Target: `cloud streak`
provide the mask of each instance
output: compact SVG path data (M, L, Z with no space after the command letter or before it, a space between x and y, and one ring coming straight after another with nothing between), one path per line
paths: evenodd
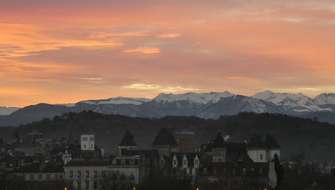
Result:
M194 91L192 92L199 91L200 91L200 89L187 87L177 86L171 86L155 84L143 83L135 83L129 85L123 86L123 88L128 89L136 90L149 91L154 91L168 93L176 93Z

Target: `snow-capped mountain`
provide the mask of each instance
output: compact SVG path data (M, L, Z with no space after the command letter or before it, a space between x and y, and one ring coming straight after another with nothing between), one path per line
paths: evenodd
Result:
M296 94L288 93L276 93L270 91L266 91L258 93L252 97L266 101L271 102L279 106L284 106L282 107L289 111L300 112L307 112L326 111L330 111L330 110L326 108L322 108L316 104L315 103L313 99L304 95L300 93Z
M121 97L117 97L113 98L100 100L90 100L78 102L81 103L97 105L116 104L115 105L125 104L128 105L140 105L146 102L150 101L150 99L140 98L136 98Z
M162 103L182 101L187 101L191 103L199 104L203 104L214 103L218 102L220 99L230 97L235 95L227 91L226 91L222 93L213 92L207 93L195 93L175 94L165 94L163 93L154 98L154 101Z
M335 105L335 93L325 93L321 94L317 96L314 98L314 102L318 105Z
M204 109L203 109L199 112L197 116L204 118L217 118L223 115L235 115L242 112L266 113L284 113L284 110L274 104L273 103L250 97L238 95L233 96L222 99L219 101L215 103L213 103L209 105Z
M247 96L237 95L227 92L194 93L176 94L161 94L152 99L119 97L99 100L87 100L72 104L61 105L39 104L25 107L13 112L10 115L0 116L0 126L14 126L40 120L44 118L51 118L70 112L79 112L87 110L107 114L116 114L134 117L141 117L154 118L168 116L193 116L205 118L218 118L225 115L234 115L242 112L271 113L287 114L292 116L317 119L321 121L335 123L335 94L322 94L314 98L311 98L302 94L283 93L279 93L268 91L260 92L253 96Z

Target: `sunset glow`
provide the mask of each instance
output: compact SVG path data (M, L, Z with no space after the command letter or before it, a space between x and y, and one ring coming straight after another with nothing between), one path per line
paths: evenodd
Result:
M335 2L331 0L278 1L258 0L232 0L220 1L214 0L210 2L201 0L149 0L145 1L89 0L12 0L0 2L0 106L24 106L41 102L56 103L68 103L88 99L108 98L115 96L142 97L153 97L162 92L167 93L222 91L227 90L236 93L250 95L262 90L298 92L311 96L324 92L335 92Z

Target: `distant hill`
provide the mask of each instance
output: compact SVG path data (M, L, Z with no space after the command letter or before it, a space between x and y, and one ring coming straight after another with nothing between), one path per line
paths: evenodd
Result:
M108 99L96 100L89 100L83 101L73 104L56 105L46 104L40 104L28 106L13 112L10 115L0 116L0 126L17 126L22 124L26 124L46 118L52 118L70 112L79 112L87 110L105 114L116 114L134 117L155 118L159 118L169 116L196 116L196 117L217 119L221 116L234 115L243 112L266 113L272 113L285 114L298 117L316 119L323 122L335 123L335 94L321 94L313 99L302 94L276 93L269 91L264 91L252 96L245 96L233 94L229 92L194 93L176 94L161 94L152 99L117 97Z
M122 137L126 130L130 131L134 134L135 140L142 148L150 147L159 129L163 127L168 128L174 131L187 130L195 131L197 145L206 143L214 137L218 131L230 136L230 141L242 141L248 137L258 134L263 135L270 134L276 137L282 148L282 154L283 158L290 158L299 155L303 155L310 160L335 160L335 151L333 150L335 146L335 126L327 123L322 123L309 119L304 119L277 114L265 114L243 113L233 116L226 116L215 119L203 119L195 117L165 117L158 119L139 118L116 115L108 115L85 111L78 113L69 113L56 117L52 120L48 119L14 128L12 127L4 127L0 128L0 136L7 140L12 138L15 132L22 136L33 131L38 131L43 133L47 137L53 138L60 137L77 137L81 134L86 133L92 133L96 134L97 144L102 147L108 152L112 152L120 142Z
M9 115L14 112L18 110L19 109L21 108L15 107L0 107L0 116L5 115Z

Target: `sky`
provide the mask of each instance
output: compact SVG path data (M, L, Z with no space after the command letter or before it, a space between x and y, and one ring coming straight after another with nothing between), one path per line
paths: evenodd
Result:
M24 106L41 102L50 103L69 103L87 99L97 99L119 96L151 98L160 93L173 93L223 91L227 90L238 94L251 95L259 91L270 90L281 92L303 93L312 97L323 92L335 92L335 0L213 0L209 1L199 0L63 0L0 0L0 106Z

